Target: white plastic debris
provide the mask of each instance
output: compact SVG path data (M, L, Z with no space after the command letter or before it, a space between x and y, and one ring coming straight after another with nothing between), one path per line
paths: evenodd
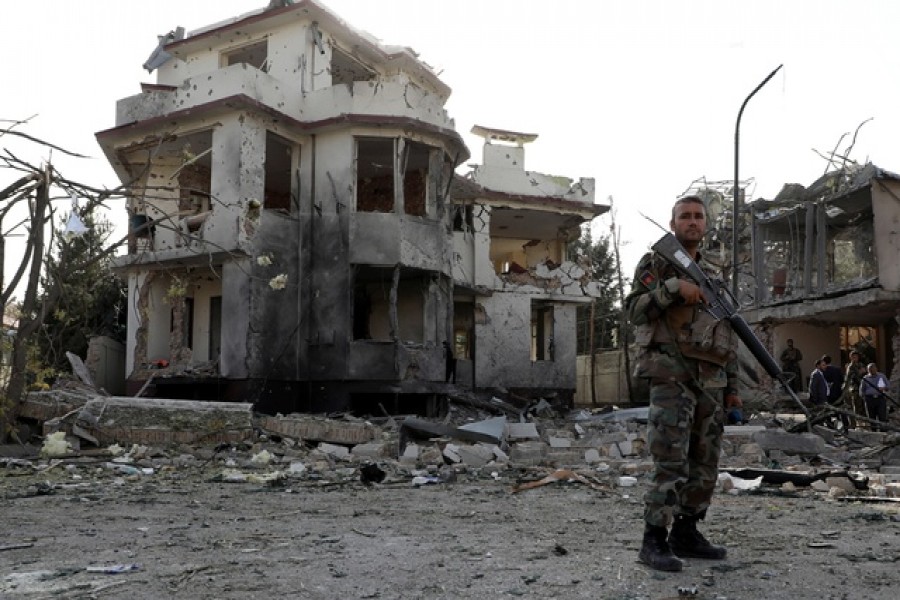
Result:
M45 458L54 457L60 457L68 454L72 451L72 447L65 438L65 432L60 431L50 434L45 437L42 447L40 451L40 456Z
M634 487L637 483L637 478L630 476L622 476L618 478L617 483L619 487Z
M428 485L440 483L440 479L437 477L421 476L417 476L412 478L411 484L415 487L419 487L424 485Z
M122 474L128 476L135 475L139 475L143 472L141 470L131 465L115 463L111 462L107 462L104 466L108 469L116 471Z
M118 444L111 444L107 449L111 456L118 456L124 453L125 449Z
M732 476L728 473L720 473L717 480L717 484L725 493L736 494L745 491L759 488L762 484L763 476L751 480Z
M250 460L252 464L261 465L266 465L273 461L273 455L264 449L256 454L252 456Z

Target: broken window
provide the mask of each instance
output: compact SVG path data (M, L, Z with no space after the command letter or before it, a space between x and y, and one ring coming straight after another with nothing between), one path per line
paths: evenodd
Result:
M354 269L353 304L354 313L352 319L354 339L363 339L383 341L401 340L405 342L421 343L425 335L425 305L429 283L429 279L420 272L411 269L399 271L395 277L395 267L373 267L358 265Z
M432 187L434 183L430 174L430 165L435 149L424 144L412 141L389 138L358 138L356 152L357 210L363 212L395 212L399 199L395 193L395 164L394 157L399 143L403 148L399 162L402 190L402 209L405 214L424 217L429 213L429 202L433 202L436 192Z
M330 69L332 80L332 85L347 84L351 86L353 82L360 81L370 81L375 79L376 75L375 71L338 47L332 47L332 57Z
M407 141L404 147L403 160L401 164L401 171L403 178L403 188L404 210L406 214L424 217L427 213L427 193L429 166L431 148L423 144L416 142Z
M356 152L356 193L357 197L356 202L357 210L363 212L379 212L388 213L394 211L394 174L393 163L395 141L391 138L358 138Z
M853 283L860 283L877 276L873 223L871 219L866 220L852 227L836 228L829 227L829 233L833 233L831 240L831 248L830 281L837 286Z
M875 249L873 215L870 195L867 189L832 198L824 202L802 202L793 200L766 204L763 211L757 212L754 244L759 248L755 263L760 275L759 300L763 301L802 297L806 293L820 294L826 291L870 284L877 278L878 273Z
M287 140L267 130L266 137L265 186L263 206L267 209L279 209L290 211L291 205L292 172L293 158L293 144Z
M554 313L552 304L533 300L531 307L531 361L554 361Z
M222 53L222 66L225 67L243 63L265 72L268 72L268 41L265 39L259 41L226 51Z
M183 214L196 214L210 210L211 177L211 170L208 164L203 164L196 162L181 169L178 174L179 194L179 211Z

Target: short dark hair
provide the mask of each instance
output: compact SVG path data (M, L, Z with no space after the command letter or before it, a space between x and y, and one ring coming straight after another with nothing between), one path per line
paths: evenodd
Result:
M674 221L676 208L680 205L685 204L693 203L700 204L703 208L705 216L706 214L706 207L704 201L697 195L693 194L689 194L678 198L675 202L672 207L672 213L671 217Z
M820 360L826 364L826 365L830 365L832 361L832 357L826 354L822 356Z

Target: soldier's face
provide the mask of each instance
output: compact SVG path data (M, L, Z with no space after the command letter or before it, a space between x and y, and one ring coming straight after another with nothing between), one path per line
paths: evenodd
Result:
M706 229L706 220L704 207L701 203L689 202L678 204L674 207L673 217L670 223L670 227L677 240L683 244L695 245L701 241Z

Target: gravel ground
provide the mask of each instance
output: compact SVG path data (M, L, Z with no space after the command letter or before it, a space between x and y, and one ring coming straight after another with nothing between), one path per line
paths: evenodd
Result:
M584 470L602 486L560 482L517 493L511 491L517 480L535 480L553 469L462 471L453 482L413 487L411 472L391 468L384 483L363 486L353 465L307 470L265 481L273 466L256 469L257 479L228 483L219 457L195 461L156 461L152 474L124 475L101 457L84 457L47 468L46 461L8 461L0 472L0 598L268 598L280 596L315 599L530 598L654 599L688 597L714 599L893 599L899 597L900 504L849 498L837 499L803 488L793 493L769 486L739 496L718 492L703 529L713 541L729 547L726 561L689 560L683 573L656 573L635 560L640 545L642 477L636 487L615 488L615 478Z

